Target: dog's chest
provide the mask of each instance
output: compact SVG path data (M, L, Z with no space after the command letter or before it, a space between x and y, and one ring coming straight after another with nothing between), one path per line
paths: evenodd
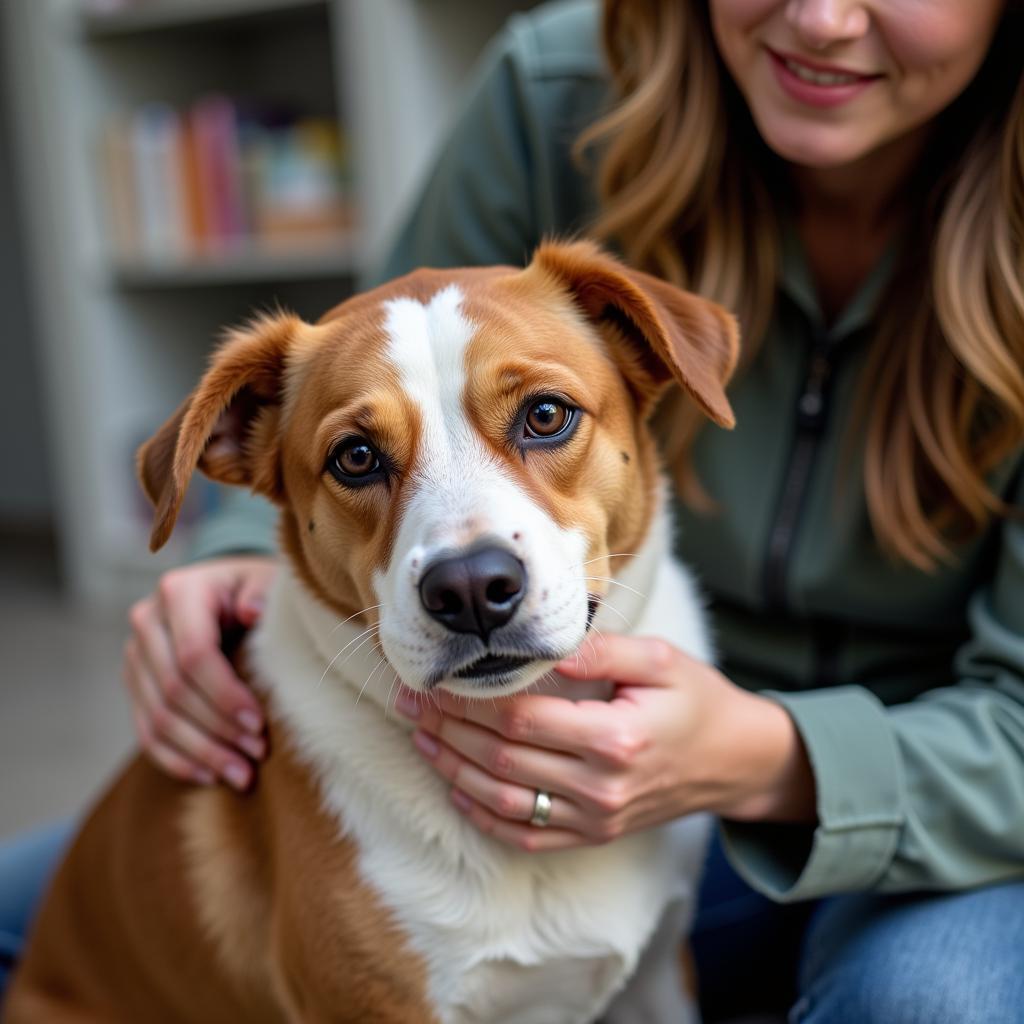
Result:
M473 833L457 835L468 826L445 806L437 805L438 819L451 816L451 838L463 845L463 855L455 860L444 838L428 842L410 832L392 831L386 849L367 847L370 835L357 821L349 830L361 838L361 871L401 925L408 943L426 965L431 1000L444 1024L565 1024L593 1021L632 972L665 907L668 893L680 891L680 860L672 854L666 835L654 832L607 847L530 857L516 854Z

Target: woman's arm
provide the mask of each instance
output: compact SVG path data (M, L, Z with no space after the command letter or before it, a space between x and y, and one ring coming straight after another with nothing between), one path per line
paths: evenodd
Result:
M838 891L874 888L884 891L966 888L1024 875L1024 523L1016 515L1003 522L991 581L974 595L969 606L970 639L962 647L951 670L951 685L933 690L908 703L887 708L859 686L799 694L774 695L792 715L807 748L817 781L819 825L814 829L776 829L769 826L730 823L724 827L726 847L739 871L756 887L777 900L796 900ZM1009 499L1016 509L1024 502L1024 478Z

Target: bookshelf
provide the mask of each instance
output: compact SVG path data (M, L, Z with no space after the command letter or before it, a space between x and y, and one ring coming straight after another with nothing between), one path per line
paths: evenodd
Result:
M2 90L10 100L38 327L63 565L71 594L82 601L116 608L148 590L160 570L184 557L189 523L161 558L147 554L148 512L133 480L133 449L169 414L196 380L222 327L278 302L312 319L351 292L361 271L380 256L438 145L474 59L508 15L534 5L526 0L153 0L122 3L75 0L0 3L8 80ZM156 108L190 126L196 105L211 96L297 112L301 117L339 126L347 156L344 196L353 213L325 234L270 239L253 230L221 246L202 234L165 251L150 244L125 250L111 209L128 194L103 154L110 124ZM193 518L218 499L212 485L199 485L191 497Z

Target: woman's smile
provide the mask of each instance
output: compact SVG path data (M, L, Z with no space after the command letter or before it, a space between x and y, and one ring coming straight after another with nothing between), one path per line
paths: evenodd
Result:
M780 86L787 95L796 101L814 107L828 108L845 104L861 95L883 76L876 73L868 74L833 65L825 65L795 54L781 53L766 46L765 52L774 70Z

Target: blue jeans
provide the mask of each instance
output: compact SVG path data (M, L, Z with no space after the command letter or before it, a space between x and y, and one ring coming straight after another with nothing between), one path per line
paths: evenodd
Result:
M733 872L716 841L710 852L693 939L702 987L702 1005L707 1023L741 1013L772 1011L787 1013L792 1024L1024 1024L1024 882L1008 883L962 893L899 896L847 895L812 904L778 906L751 890ZM69 838L72 824L61 823L0 845L0 996L40 897Z
M1024 880L957 893L900 895L854 894L835 897L815 903L779 906L752 890L732 871L717 840L710 850L693 937L706 1023L742 1014L771 1011L786 1017L790 1024L1024 1024Z
M0 1005L9 978L22 949L36 909L64 851L69 843L75 827L75 822L67 820L51 824L0 843Z

